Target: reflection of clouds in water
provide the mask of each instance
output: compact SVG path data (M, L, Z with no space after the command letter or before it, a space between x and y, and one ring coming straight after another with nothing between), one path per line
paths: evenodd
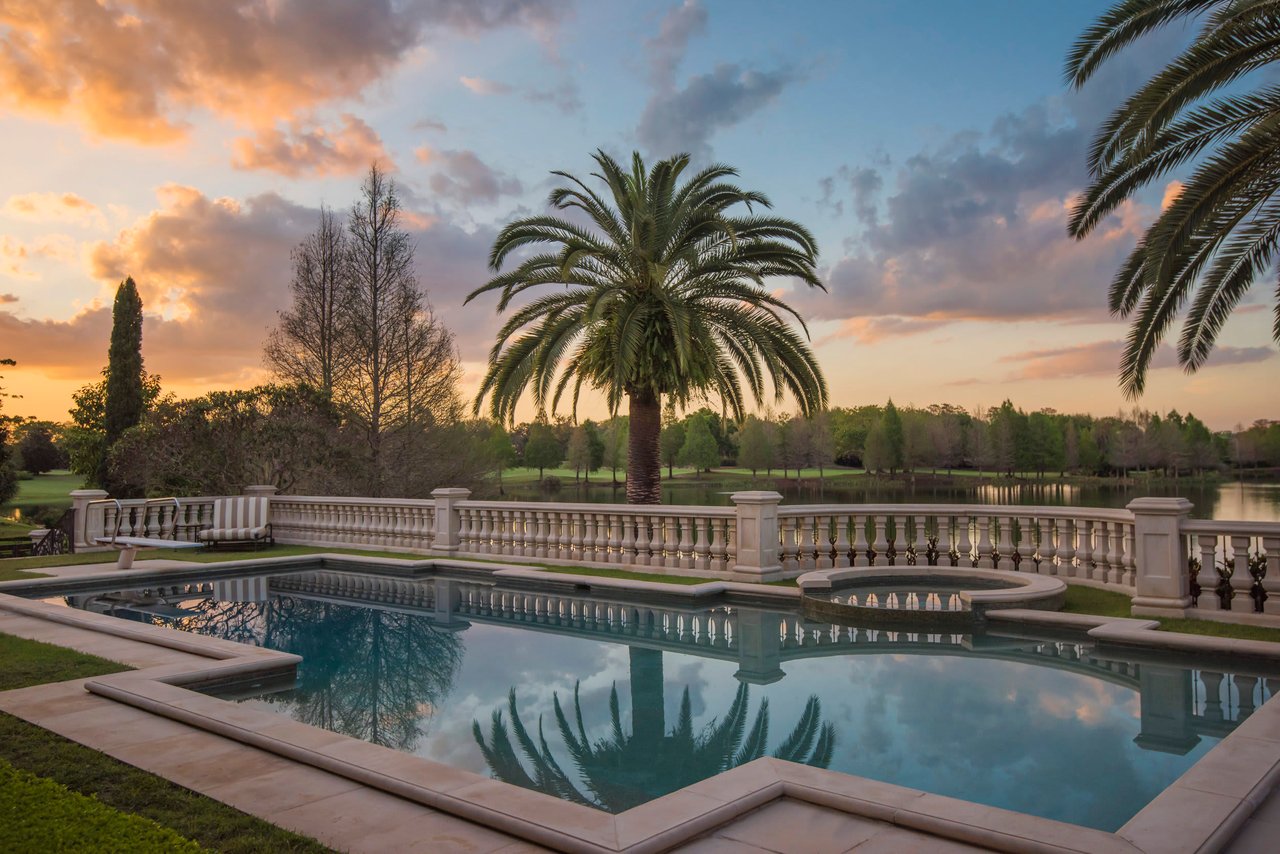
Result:
M801 718L809 694L820 697L823 719L835 725L836 749L830 768L929 791L1107 829L1116 829L1217 741L1206 738L1186 757L1144 751L1132 741L1139 731L1139 696L1132 688L1049 667L957 655L929 656L895 653L814 658L783 663L786 676L776 684L750 687L750 721L766 697L770 705L769 752L774 751ZM419 755L482 774L489 774L471 731L475 720L487 735L495 709L509 722L508 693L514 685L520 717L535 739L540 717L549 748L568 774L574 767L558 731L552 702L556 693L572 722L574 682L580 682L581 708L589 740L597 741L610 733L609 693L616 685L623 729L631 732L630 659L627 645L477 623L463 633L465 656L447 696L438 707L421 709ZM738 688L737 663L664 652L664 704L668 732L676 721L683 691L688 687L696 732L726 713Z

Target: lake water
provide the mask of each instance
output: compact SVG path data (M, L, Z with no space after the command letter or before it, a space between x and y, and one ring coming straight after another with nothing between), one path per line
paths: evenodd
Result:
M1156 484L1111 485L1021 482L997 484L961 477L944 483L927 478L915 483L856 475L796 482L765 478L732 481L721 478L700 481L684 479L663 482L663 503L705 506L730 506L733 491L771 488L783 494L785 504L838 503L929 503L1061 506L1065 505L1121 508L1140 496L1183 496L1194 504L1193 516L1201 518L1280 522L1280 484L1249 482L1160 481ZM528 483L505 487L505 500L607 503L625 503L625 489L615 488L603 480L585 487L566 480L559 491L551 494Z

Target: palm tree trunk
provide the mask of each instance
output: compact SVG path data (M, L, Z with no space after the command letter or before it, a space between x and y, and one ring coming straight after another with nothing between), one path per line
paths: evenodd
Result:
M661 412L658 396L648 391L629 394L629 448L627 464L626 493L628 504L661 504L661 465L660 452Z

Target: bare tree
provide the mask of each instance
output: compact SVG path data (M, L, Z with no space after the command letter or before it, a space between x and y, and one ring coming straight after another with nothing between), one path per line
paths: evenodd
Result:
M343 383L351 367L349 335L351 291L348 272L349 250L343 227L330 208L322 207L318 226L292 252L294 274L290 287L293 300L291 310L280 313L280 323L272 332L265 349L266 362L281 377L294 383L303 383L333 396L336 387Z

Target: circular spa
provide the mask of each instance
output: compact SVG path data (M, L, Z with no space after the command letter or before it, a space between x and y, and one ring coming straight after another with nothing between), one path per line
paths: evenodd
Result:
M860 625L911 623L953 628L970 627L983 621L988 610L1014 608L1057 610L1064 604L1066 585L1060 579L1032 574L981 569L921 567L865 567L814 571L798 577L806 616L839 621L856 621Z

